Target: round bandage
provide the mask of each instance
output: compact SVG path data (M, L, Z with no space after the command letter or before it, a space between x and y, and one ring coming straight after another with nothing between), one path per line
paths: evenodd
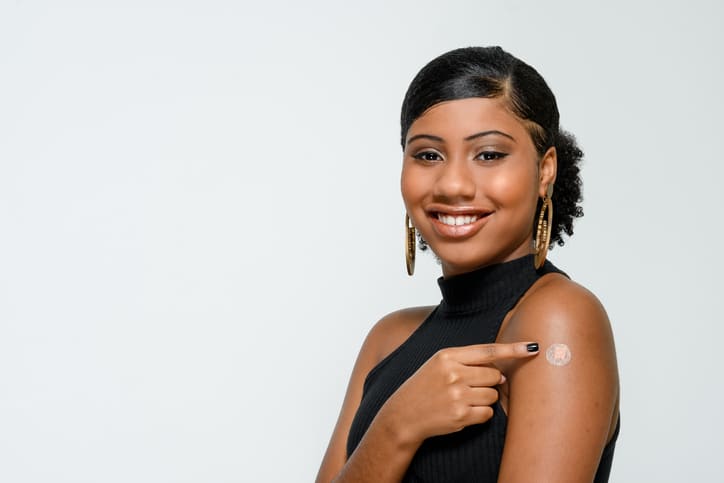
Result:
M571 358L571 352L569 348L566 344L562 344L558 343L550 346L546 351L546 360L551 364L555 366L565 366L570 362Z

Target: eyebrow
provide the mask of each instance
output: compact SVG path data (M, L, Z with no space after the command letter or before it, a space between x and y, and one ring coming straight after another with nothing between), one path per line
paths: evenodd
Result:
M481 137L491 135L500 135L508 138L515 142L514 137L504 132L497 130L488 130L490 131L485 131L474 134L464 138L465 141L469 141Z
M474 139L486 136L493 135L500 135L508 138L515 142L514 137L504 132L497 130L489 130L473 134L464 138L464 141L470 141ZM413 136L407 140L406 145L418 139L427 139L438 142L444 142L443 138L436 136L428 134L419 134L414 136Z

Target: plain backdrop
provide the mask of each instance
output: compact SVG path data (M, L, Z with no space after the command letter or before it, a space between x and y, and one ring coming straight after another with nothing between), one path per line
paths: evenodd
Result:
M575 133L584 149L585 214L568 244L551 252L550 259L598 295L609 312L616 338L622 384L622 426L611 482L717 481L724 444L721 299L724 72L724 7L717 1L480 1L250 2L207 0L44 1L16 0L0 6L0 482L300 482L313 480L338 412L354 359L366 332L382 315L404 306L437 303L439 267L430 255L420 256L414 278L404 274L403 208L399 192L399 108L408 83L423 64L445 51L461 46L498 44L535 66L557 94L563 127Z

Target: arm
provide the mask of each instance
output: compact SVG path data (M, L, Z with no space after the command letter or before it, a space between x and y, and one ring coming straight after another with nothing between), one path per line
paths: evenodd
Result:
M596 298L588 291L563 277L551 276L549 280L523 300L501 333L501 342L523 338L540 341L541 355L528 361L512 361L498 365L507 376L509 393L508 426L499 480L506 483L535 481L564 483L592 481L603 449L611 434L617 418L618 380L614 343L606 313ZM548 362L545 352L553 344L567 344L572 355L569 363L557 366Z
M359 406L362 396L364 380L373 367L407 338L430 312L431 307L422 307L392 313L380 320L369 333L360 351L351 376L340 414L321 465L316 479L317 483L352 481L399 481L406 470L416 449L396 440L394 427L385 422L383 417L378 415L373 422L349 461L347 461L346 447L350 426Z

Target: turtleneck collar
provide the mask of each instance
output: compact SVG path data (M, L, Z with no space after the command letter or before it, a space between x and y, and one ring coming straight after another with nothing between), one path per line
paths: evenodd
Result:
M441 309L454 312L479 310L494 307L510 297L517 297L538 277L534 265L534 255L530 254L510 261L487 266L465 273L447 278L439 277L438 282L443 298Z

